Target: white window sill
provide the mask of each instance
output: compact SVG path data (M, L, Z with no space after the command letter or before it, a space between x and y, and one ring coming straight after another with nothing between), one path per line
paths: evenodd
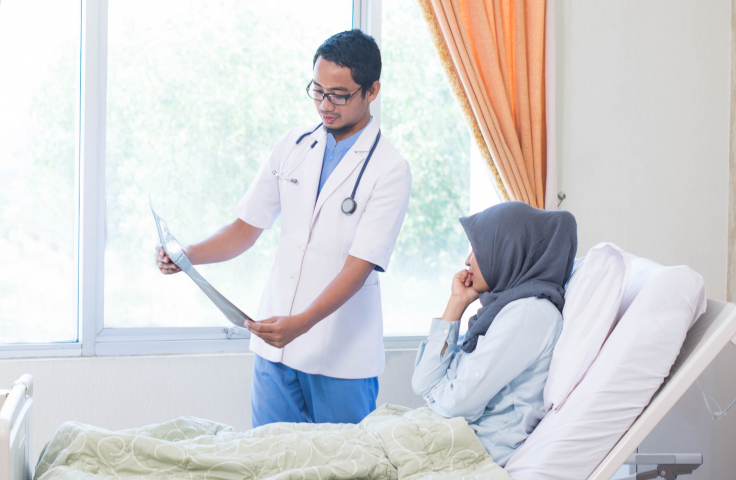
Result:
M221 353L249 353L249 338L238 336L228 339L226 337L227 328L213 327L211 328L199 328L194 331L185 328L177 329L105 329L98 335L94 350L94 356L126 356ZM0 359L27 358L72 357L82 355L81 343L60 343L58 344L34 344L0 345ZM427 338L423 335L405 335L384 337L385 350L416 349L421 342Z
M19 358L34 358L57 357L70 357L81 356L81 343L53 343L51 344L20 344L4 345L0 346L0 359Z

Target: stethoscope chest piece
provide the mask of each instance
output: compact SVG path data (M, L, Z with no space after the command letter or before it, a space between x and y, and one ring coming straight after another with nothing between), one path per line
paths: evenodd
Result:
M380 139L381 133L380 128L375 140L361 169L352 192L351 196L344 199L341 206L342 212L347 215L353 214L357 208L357 203L354 198L364 172L373 154Z
M342 205L342 212L348 215L352 214L356 211L357 207L357 203L352 197L348 197L343 200Z

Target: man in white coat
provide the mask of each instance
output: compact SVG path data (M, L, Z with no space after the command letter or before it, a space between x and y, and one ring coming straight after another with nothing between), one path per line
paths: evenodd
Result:
M249 348L256 353L251 392L253 427L275 422L357 423L375 408L379 377L384 367L382 310L378 273L386 270L406 213L410 193L411 175L408 164L380 132L379 122L370 116L370 104L380 93L381 54L374 40L356 29L331 36L318 48L313 61L313 78L306 90L323 122L319 124L291 129L278 142L234 211L238 218L206 240L182 249L193 264L221 262L234 258L253 246L263 230L271 227L281 213L281 235L276 256L258 311L259 322L247 324L252 334ZM159 269L166 274L180 271L158 246L156 252Z

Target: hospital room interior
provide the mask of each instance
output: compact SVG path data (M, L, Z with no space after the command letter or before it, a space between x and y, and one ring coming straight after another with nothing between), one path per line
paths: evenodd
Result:
M674 479L736 479L736 350L736 211L736 0L217 0L0 0L0 480L128 478L301 478ZM479 403L477 414L463 413L461 401ZM523 260L533 266L504 284ZM551 318L545 339L536 326ZM493 340L504 356L489 354Z

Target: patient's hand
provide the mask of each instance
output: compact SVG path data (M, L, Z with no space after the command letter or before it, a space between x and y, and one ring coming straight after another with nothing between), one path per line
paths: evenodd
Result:
M453 277L451 288L451 296L463 301L465 303L466 307L479 298L479 294L473 287L473 283L472 278L468 271L469 270L462 270Z
M466 308L474 301L479 298L479 293L473 289L472 277L467 270L462 270L453 277L451 288L451 295L445 311L441 319L445 321L459 321Z

